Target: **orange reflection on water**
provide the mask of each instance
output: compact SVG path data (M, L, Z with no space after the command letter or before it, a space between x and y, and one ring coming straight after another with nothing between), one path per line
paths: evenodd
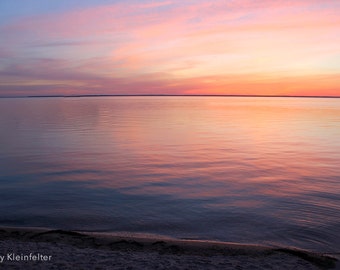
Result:
M332 179L338 175L339 171L336 165L339 160L339 121L340 117L338 100L313 99L271 98L179 98L175 97L151 98L135 97L137 98L109 98L101 101L100 107L88 99L74 102L74 100L66 101L74 103L76 112L74 118L76 125L60 132L68 132L64 139L73 143L69 156L60 156L62 162L69 157L70 161L64 169L68 171L73 169L90 170L94 168L102 173L99 177L83 174L71 179L90 180L91 185L117 189L124 193L133 194L162 194L185 198L222 198L227 196L240 197L249 195L260 196L295 196L300 193L315 191L325 192L338 184L331 181L319 181L326 178ZM86 118L77 117L77 107L95 111L96 121L88 122ZM94 131L90 134L82 133L83 129L87 132ZM77 140L72 140L71 136L77 136ZM239 200L240 205L246 202Z
M76 228L109 230L154 231L163 233L164 228L170 228L170 235L178 229L193 235L197 232L215 239L240 241L237 237L245 232L256 235L252 239L278 240L290 245L298 238L303 242L306 238L314 246L317 242L322 246L338 247L334 240L339 227L340 153L340 99L263 98L181 97L105 97L99 98L31 99L12 99L0 105L0 124L7 127L1 134L2 144L1 168L2 190L0 204L5 205L4 217L40 227L43 215L49 224L57 224L61 227L73 224ZM30 217L18 211L29 207Z

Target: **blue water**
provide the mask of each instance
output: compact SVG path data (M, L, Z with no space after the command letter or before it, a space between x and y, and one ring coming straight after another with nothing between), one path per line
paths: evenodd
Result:
M149 233L184 238L300 247L321 252L340 252L340 99L298 98L217 97L84 97L80 98L0 98L0 226L30 226L92 231Z

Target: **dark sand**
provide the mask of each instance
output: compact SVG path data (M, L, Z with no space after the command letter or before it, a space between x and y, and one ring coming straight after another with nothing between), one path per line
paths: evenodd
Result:
M253 245L245 245L220 242L185 240L181 240L169 238L153 237L95 233L89 233L30 228L0 228L0 269L139 269L253 269L283 269L287 270L294 269L339 269L339 262L332 256L293 249L275 248Z

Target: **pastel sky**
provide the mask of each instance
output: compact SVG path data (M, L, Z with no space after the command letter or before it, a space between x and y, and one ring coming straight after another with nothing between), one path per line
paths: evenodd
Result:
M85 0L1 0L0 5L0 96L39 95L126 94L197 94L284 95L321 95L340 96L340 0L223 0L208 1L194 0L133 1Z

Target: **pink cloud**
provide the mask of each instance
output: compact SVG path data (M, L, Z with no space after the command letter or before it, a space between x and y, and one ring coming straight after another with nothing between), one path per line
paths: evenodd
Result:
M26 18L9 25L0 27L0 34L6 37L6 45L0 51L0 57L6 58L6 63L0 66L0 77L20 81L19 85L23 87L22 79L26 77L27 85L47 82L51 85L61 83L53 89L76 89L73 91L90 91L92 83L94 91L108 91L139 92L138 87L144 87L145 91L180 93L237 91L248 93L250 87L272 91L279 86L286 91L295 91L293 87L289 87L282 78L286 75L290 78L316 78L320 75L330 75L330 84L324 80L316 85L320 88L334 89L336 81L331 73L340 73L340 65L332 58L339 57L340 35L339 5L333 1L258 1L243 0L239 1L188 1L184 2L172 1L140 3L122 3L77 10L56 14ZM301 90L304 85L296 83ZM289 78L290 84L295 81Z
M1 48L0 46L0 58L10 58L14 56L15 55L13 51L8 48Z

